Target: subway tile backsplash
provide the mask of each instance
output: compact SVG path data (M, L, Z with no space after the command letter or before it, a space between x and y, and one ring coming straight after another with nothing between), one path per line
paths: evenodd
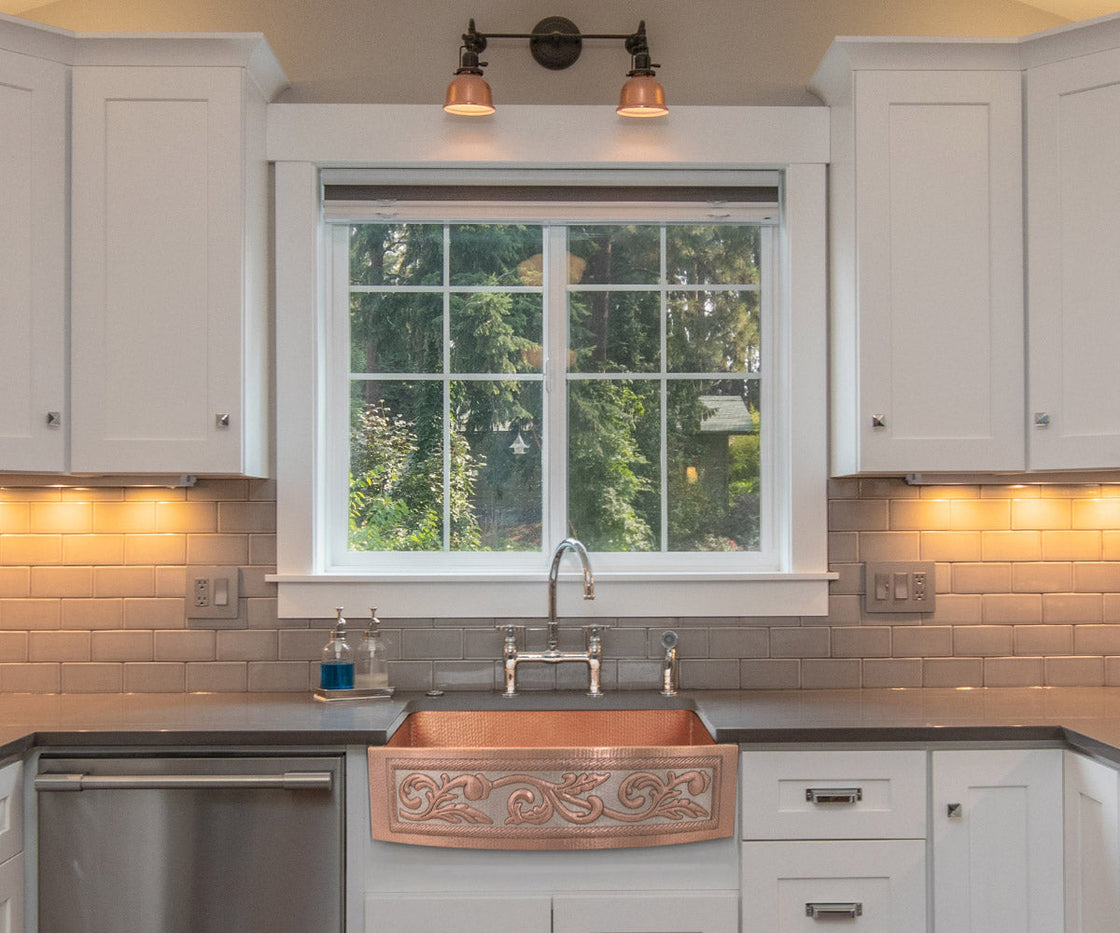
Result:
M613 619L604 637L604 689L651 689L659 683L659 635L670 626L680 632L681 683L687 689L1120 685L1120 486L907 486L901 479L836 479L829 484L829 551L833 582L828 617L783 618L723 617ZM317 658L331 620L277 619L274 586L264 580L276 562L274 485L266 480L202 480L191 489L0 489L0 692L130 692L303 691L317 684ZM387 606L382 611L392 680L400 689L491 690L499 687L501 638L489 620L446 619L394 620ZM865 614L863 562L927 560L936 562L936 611L930 614ZM242 591L237 620L188 620L184 595L190 565L240 565ZM521 689L585 689L587 672L579 665L526 665L518 674Z

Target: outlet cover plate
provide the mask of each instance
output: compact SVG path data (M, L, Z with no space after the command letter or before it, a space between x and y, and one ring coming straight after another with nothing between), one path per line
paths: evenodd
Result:
M187 566L186 603L187 617L193 619L237 619L239 612L240 580L240 566Z
M891 561L887 562L866 562L865 567L865 611L869 613L931 613L935 607L935 564L931 561Z

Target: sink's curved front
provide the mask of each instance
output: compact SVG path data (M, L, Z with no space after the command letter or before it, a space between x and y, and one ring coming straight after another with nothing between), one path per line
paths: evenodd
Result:
M448 847L511 849L591 849L661 845L727 837L733 832L736 778L737 746L716 744L694 713L684 710L569 710L561 711L428 711L411 713L386 745L368 749L372 836L379 840Z

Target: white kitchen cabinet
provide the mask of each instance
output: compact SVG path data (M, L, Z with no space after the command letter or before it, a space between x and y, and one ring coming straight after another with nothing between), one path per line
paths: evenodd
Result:
M365 899L365 933L557 933L739 933L739 892L627 892L554 895L501 892L472 895L439 893L368 895Z
M23 799L22 786L23 764L17 761L0 768L0 933L24 933L24 862Z
M920 933L925 930L927 909L926 880L927 757L925 750L907 749L751 750L741 755L741 884L743 933L765 933L819 930L823 925L848 924L861 931Z
M554 897L552 908L552 933L739 933L739 891L694 893L693 892L610 892L594 894L572 894Z
M1113 402L1120 394L1120 240L1120 184L1120 48L1038 65L1026 71L1026 198L1028 222L1029 460L1032 469L1047 470L1120 468L1120 408Z
M1120 784L1116 768L1067 749L1064 755L1065 893L1065 933L1114 933L1120 914Z
M494 895L471 895L431 893L420 895L395 894L387 895L370 895L365 898L365 920L364 933L551 933L551 902L547 895L526 896L508 892Z
M211 40L183 37L90 41L73 73L72 179L71 438L73 472L192 473L265 475L267 468L267 251L268 193L264 140L266 105L284 79L262 38L227 36Z
M22 778L23 766L21 762L15 762L0 769L0 863L5 861L23 850L24 839L23 828Z
M744 753L741 759L741 821L744 840L837 839L925 839L927 810L926 753L922 750L895 750L831 750L827 751L763 750Z
M921 840L876 840L835 842L806 841L745 843L743 847L742 933L806 933L843 926L865 933L917 933L925 929L926 903L925 841Z
M0 248L0 471L61 471L66 469L67 374L66 370L68 135L69 67L48 57L58 36L5 21L0 24Z
M832 108L832 151L830 171L832 474L1013 470L1024 469L1021 78L1015 44L992 42L967 44L837 39L819 68L811 86Z
M24 857L21 853L0 864L0 933L24 933Z
M1054 748L1035 749L936 750L932 755L932 858L934 930L938 933L1060 933L1063 929L1062 749Z

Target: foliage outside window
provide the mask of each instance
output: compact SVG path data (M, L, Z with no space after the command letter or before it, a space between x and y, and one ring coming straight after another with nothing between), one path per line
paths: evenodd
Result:
M771 549L767 476L769 311L773 301L772 227L758 223L438 223L397 221L349 223L335 239L348 309L348 462L346 551L350 564L398 551L448 555L549 552L562 536L576 535L593 551L624 555L736 554L756 558Z

